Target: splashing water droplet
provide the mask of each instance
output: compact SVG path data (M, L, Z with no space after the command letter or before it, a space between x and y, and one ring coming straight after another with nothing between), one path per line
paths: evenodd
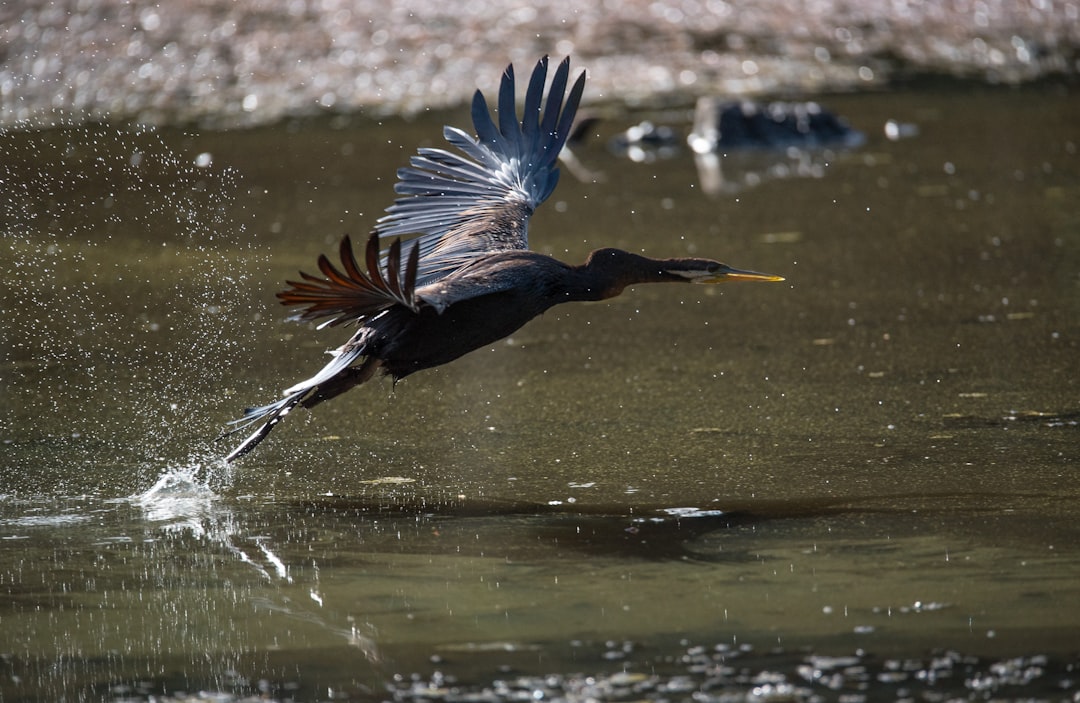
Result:
M185 156L180 135L143 126L73 125L62 121L50 129L0 129L0 229L5 233L0 272L5 281L0 297L6 320L0 331L0 362L10 400L0 412L0 426L11 457L0 470L0 480L14 489L31 492L98 492L122 495L153 482L168 466L196 463L213 454L211 442L234 403L225 391L232 364L251 363L219 330L250 304L243 294L248 268L232 265L237 256L251 257L251 236L233 219L240 175L214 165L209 153Z

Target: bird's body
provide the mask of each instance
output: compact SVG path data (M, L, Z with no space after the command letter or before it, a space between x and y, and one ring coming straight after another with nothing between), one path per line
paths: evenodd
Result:
M558 302L558 281L570 268L555 259L529 251L514 251L491 255L473 265L415 291L418 304L416 311L404 306L394 306L365 326L371 333L362 341L368 353L381 359L384 370L396 379L401 379L417 371L448 363L468 352L504 338Z
M232 460L252 450L297 404L310 408L365 382L380 371L398 380L420 370L442 365L509 335L554 305L568 302L600 300L618 295L627 285L652 282L718 282L724 280L777 280L781 277L738 270L709 259L652 259L616 249L595 250L583 265L574 266L528 249L527 228L529 215L554 189L558 173L554 163L570 129L585 81L581 74L562 105L569 72L568 60L557 69L545 105L541 106L548 59L538 63L530 80L521 124L515 119L513 67L507 69L499 93L499 125L492 121L480 92L474 97L473 118L477 139L448 126L443 135L466 156L438 149L422 148L409 167L399 170L398 194L406 195L391 206L367 242L364 271L355 259L350 238L344 237L340 248L341 270L323 256L317 262L324 278L307 274L278 296L284 304L304 306L300 319L332 318L325 325L356 324L358 329L318 374L285 390L282 400L246 411L236 431L256 423L260 426L225 459ZM395 241L380 254L379 237L418 235L410 242Z
M636 283L685 280L673 275L665 276L656 261L614 249L595 251L584 266L571 266L552 257L528 250L501 252L486 256L438 281L416 289L417 310L398 304L365 325L362 342L367 354L380 358L386 372L398 379L420 370L448 363L468 352L502 339L554 305L571 302L603 300L619 294L625 286Z

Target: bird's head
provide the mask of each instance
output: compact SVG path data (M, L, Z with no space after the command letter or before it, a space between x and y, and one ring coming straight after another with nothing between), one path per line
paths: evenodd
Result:
M660 260L664 274L677 280L683 279L689 282L703 284L713 284L734 281L769 281L773 282L786 280L781 276L734 268L724 263L708 259L686 258Z
M625 287L639 283L662 282L719 283L727 281L781 281L785 279L780 276L737 269L715 260L690 258L655 259L617 249L606 248L594 251L580 270L587 290L593 291L595 296L587 299L605 299L618 295Z

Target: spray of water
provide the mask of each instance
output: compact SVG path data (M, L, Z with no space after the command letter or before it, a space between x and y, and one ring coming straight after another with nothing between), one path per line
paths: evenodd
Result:
M211 444L222 419L237 402L229 396L228 376L236 364L251 363L250 352L234 347L230 325L255 326L259 314L246 293L251 262L260 256L242 222L244 209L238 202L239 174L213 164L213 154L201 153L186 135L139 126L65 124L62 120L52 129L0 129L0 275L5 280L0 293L0 381L6 401L0 405L0 440L9 455L0 471L3 483L19 493L58 495L96 491L114 495L170 478L181 481L188 472L206 488L223 477L206 475L222 449Z

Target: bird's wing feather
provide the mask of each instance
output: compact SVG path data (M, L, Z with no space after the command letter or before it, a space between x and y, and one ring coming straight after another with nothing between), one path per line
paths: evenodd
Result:
M569 266L555 259L532 251L520 250L491 253L472 261L443 278L415 290L415 299L430 306L441 314L451 305L479 297L510 292L520 292L539 301L545 298L545 282L557 282Z
M385 276L380 269L378 236L373 233L368 240L365 259L367 273L361 269L354 255L350 238L345 235L339 247L342 270L334 266L324 254L319 257L318 265L325 279L301 271L302 281L288 281L290 288L277 294L282 304L306 306L297 316L302 320L312 320L327 317L332 318L327 324L332 326L366 319L394 305L400 305L416 310L418 306L414 295L420 251L417 245L412 246L407 259L402 261L400 240L394 240L386 254Z
M410 161L410 165L399 170L395 191L401 196L378 222L375 231L381 237L415 235L420 246L417 286L427 285L485 253L528 248L527 222L535 208L550 196L558 181L557 158L566 141L582 95L585 76L581 73L568 94L569 58L561 62L555 72L545 105L544 92L548 63L546 56L534 68L526 91L523 116L519 123L515 109L515 81L512 65L503 74L498 97L498 123L493 120L484 97L478 90L474 96L471 112L476 138L455 127L444 127L444 138L457 152L436 148L422 148Z

